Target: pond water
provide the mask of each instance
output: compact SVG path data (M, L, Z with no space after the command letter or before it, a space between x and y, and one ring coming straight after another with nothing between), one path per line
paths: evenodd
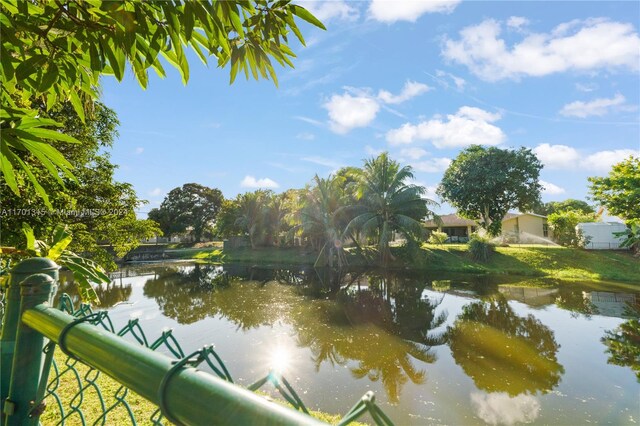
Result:
M640 286L631 284L575 282L526 278L461 275L436 275L405 271L388 272L354 271L337 274L315 269L277 269L232 265L218 266L177 263L131 265L113 274L114 283L97 291L117 326L136 316L149 336L157 336L163 328L171 327L186 352L212 343L236 381L246 386L265 376L270 368L280 369L308 407L342 415L368 390L374 390L379 405L398 425L449 424L578 424L595 423L632 424L640 421L640 359L640 326L634 315L640 305ZM612 334L622 325L626 332L617 337ZM69 281L61 286L69 292Z

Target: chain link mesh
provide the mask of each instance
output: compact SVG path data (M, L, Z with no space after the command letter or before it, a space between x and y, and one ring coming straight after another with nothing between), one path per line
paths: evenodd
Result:
M39 398L34 405L33 414L36 410L43 411L40 420L43 425L134 425L141 424L158 426L173 424L163 414L162 409L141 397L94 368L64 353L64 348L55 349L59 346L50 341L44 348L45 358L43 371L49 371L47 377L43 377L39 392ZM120 329L116 330L107 311L94 312L89 305L82 304L76 309L70 297L63 293L57 308L77 318L76 322L87 322L155 351L160 350L177 359L175 365L169 373L184 366L196 367L205 363L218 378L234 383L233 379L222 360L211 346L207 346L186 356L181 346L170 330L163 330L155 340L150 340L137 319L131 319ZM308 414L309 410L287 380L272 370L268 375L249 386L248 390L255 391L268 384L272 385L293 408ZM387 426L393 424L376 404L372 393L368 392L345 416L338 424L342 426L352 422L368 413L376 424Z

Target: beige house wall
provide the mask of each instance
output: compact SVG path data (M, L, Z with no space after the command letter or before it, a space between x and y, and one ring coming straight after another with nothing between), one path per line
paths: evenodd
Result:
M546 238L544 235L543 227L546 222L546 218L524 214L520 216L503 221L502 228L503 234L507 233L512 234L519 232L520 236L523 234L528 234L539 237L551 239L553 237L551 229L548 229L548 235Z

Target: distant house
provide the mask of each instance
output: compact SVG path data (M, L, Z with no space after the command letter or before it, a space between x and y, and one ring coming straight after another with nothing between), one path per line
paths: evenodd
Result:
M507 213L503 219L502 224L502 236L509 241L514 242L530 243L539 242L552 238L552 233L548 226L546 216L530 213ZM478 223L472 220L463 218L454 213L440 216L441 221L439 223L433 220L425 222L424 226L429 230L438 230L445 233L449 236L451 241L457 241L464 242L479 227Z
M620 249L621 243L625 240L625 236L615 235L617 234L625 232L627 228L624 223L614 222L594 222L590 223L579 223L575 228L580 231L587 241L585 249L597 250Z
M430 231L438 230L438 231L446 233L451 239L455 241L468 238L477 229L478 225L475 221L463 218L455 214L448 214L446 215L440 216L440 221L439 223L433 220L425 222L424 226Z

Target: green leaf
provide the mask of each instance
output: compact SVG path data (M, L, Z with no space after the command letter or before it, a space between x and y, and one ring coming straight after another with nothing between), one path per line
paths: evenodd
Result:
M6 153L8 149L7 145L3 142L0 142L0 165L5 181L14 194L20 197L20 194L17 183L15 177L15 171Z
M53 244L55 244L64 239L67 237L72 235L67 225L61 224L57 224L53 232L52 240Z
M40 196L45 204L49 209L53 208L47 193L44 189L39 183L37 179L33 174L30 167L19 157L9 150L8 149L9 157L12 161L17 162L20 166L26 173L29 180L34 187L38 196Z
M56 262L62 253L71 242L73 237L69 234L67 237L63 238L53 245L49 251L47 257L52 260Z
M85 123L85 119L84 106L78 95L78 93L72 90L69 94L69 100L71 103L74 109L83 123Z
M115 48L116 52L114 52L113 47L108 43L101 43L103 50L111 68L115 76L118 81L122 81L124 73L125 61L124 53L120 50L122 49Z
M53 85L57 81L59 74L58 67L54 63L50 63L47 69L40 82L39 91L43 93L47 92Z
M2 73L4 81L5 82L13 79L14 74L14 70L13 65L11 60L12 56L3 44L0 50L0 63L2 66Z
M35 55L30 57L18 65L16 69L16 77L18 81L23 81L29 76L39 71L41 67L47 60L47 56L41 55Z
M194 26L194 12L192 4L189 0L184 3L183 16L184 36L187 41L190 41L191 39Z
M293 19L292 15L285 15L285 20L300 42L303 46L306 46L306 44L302 34L296 24L294 19Z
M49 129L41 128L29 128L28 130L24 130L21 128L16 130L16 135L20 132L20 136L29 139L39 142L42 142L40 138L53 140L70 143L79 143L81 142L69 135L67 135L58 131Z
M34 232L30 225L24 222L22 224L22 230L26 238L26 246L27 250L36 251L35 239Z
M290 8L293 14L315 26L324 30L327 30L323 23L320 21L307 10L301 6L295 5L290 5Z

